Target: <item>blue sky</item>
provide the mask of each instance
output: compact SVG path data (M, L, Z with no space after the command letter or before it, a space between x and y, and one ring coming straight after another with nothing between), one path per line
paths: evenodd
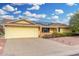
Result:
M42 3L38 4L34 3L25 3L27 4L19 3L20 4L12 3L0 3L0 16L1 20L6 18L9 19L18 20L16 19L22 18L31 20L35 21L50 22L56 22L68 24L70 18L77 10L78 12L79 6L79 4L71 3Z

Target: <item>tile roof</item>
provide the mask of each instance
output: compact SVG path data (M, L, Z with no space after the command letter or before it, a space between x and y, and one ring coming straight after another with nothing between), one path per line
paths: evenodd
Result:
M15 24L17 26L27 26L25 25L30 26L29 24L16 24L17 21L24 20L33 24L34 25L38 25L36 26L40 25L38 26L45 26L43 27L47 26L45 27L50 27L54 26L52 27L56 26L60 26L61 28L61 26L68 27L68 25L60 23L52 23L48 25L46 24L44 24L33 22L29 20L22 19L13 21L14 20L5 19L3 23L7 24L5 23L10 23L11 25ZM8 25L9 25L10 24L8 24Z

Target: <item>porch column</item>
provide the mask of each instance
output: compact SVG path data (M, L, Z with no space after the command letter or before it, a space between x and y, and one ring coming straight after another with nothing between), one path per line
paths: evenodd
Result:
M41 37L42 31L42 27L40 25L39 32L39 37Z
M60 27L55 28L57 29L57 32L60 32Z

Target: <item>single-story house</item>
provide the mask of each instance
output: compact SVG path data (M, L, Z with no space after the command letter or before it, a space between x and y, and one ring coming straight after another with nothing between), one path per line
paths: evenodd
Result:
M6 40L8 38L38 38L43 36L41 35L47 34L51 34L55 32L64 33L62 32L67 32L68 30L68 26L64 24L56 23L54 23L48 26L42 25L37 24L31 21L22 19L23 20L10 21L4 24L3 27L5 32L5 36Z

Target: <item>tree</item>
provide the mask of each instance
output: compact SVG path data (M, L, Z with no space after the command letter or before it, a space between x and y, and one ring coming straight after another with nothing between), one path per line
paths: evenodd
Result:
M75 33L79 33L79 12L77 12L72 16L71 16L69 24L71 31Z

